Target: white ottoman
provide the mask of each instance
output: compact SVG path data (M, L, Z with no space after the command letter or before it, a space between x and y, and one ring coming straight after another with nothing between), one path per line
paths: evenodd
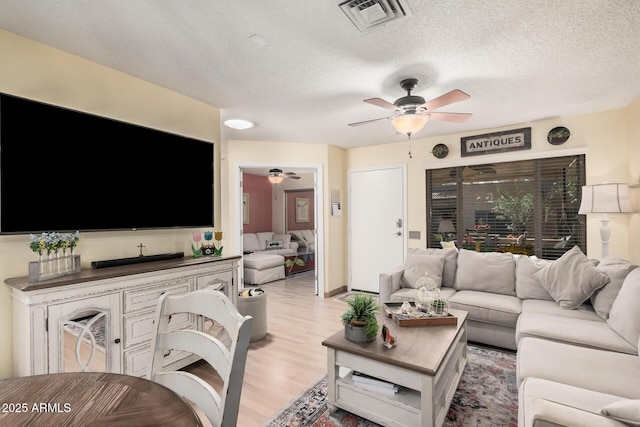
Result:
M244 284L258 285L276 280L284 279L285 275L284 264L284 257L280 255L270 254L255 253L243 256L244 272Z

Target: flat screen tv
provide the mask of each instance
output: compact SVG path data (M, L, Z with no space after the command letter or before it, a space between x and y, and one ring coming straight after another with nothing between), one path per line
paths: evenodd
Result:
M212 143L0 93L0 234L22 234L49 231L88 231L207 227L214 226L213 147Z

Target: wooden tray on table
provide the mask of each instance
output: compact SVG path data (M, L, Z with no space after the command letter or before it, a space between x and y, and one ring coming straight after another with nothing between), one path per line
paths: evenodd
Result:
M451 325L457 325L457 317L451 314L444 316L432 316L420 318L415 318L407 316L408 315L397 313L402 305L402 302L388 302L383 305L383 308L388 317L392 318L396 324L403 327L406 326ZM411 306L415 307L415 302L410 302Z

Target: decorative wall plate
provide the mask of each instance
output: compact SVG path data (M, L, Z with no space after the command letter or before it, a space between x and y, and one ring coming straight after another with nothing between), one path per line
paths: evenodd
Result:
M548 142L553 145L560 145L564 143L569 139L570 135L570 130L565 127L556 127L549 131L547 138Z
M435 145L432 151L432 153L436 158L441 159L445 158L448 155L449 151L448 147L444 144L440 143L440 144Z

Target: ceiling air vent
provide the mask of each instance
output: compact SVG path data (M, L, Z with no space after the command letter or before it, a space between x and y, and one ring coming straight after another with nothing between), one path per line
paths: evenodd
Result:
M408 6L406 0L348 0L339 4L339 6L361 33L368 33L393 23L401 21L412 16L412 13Z

